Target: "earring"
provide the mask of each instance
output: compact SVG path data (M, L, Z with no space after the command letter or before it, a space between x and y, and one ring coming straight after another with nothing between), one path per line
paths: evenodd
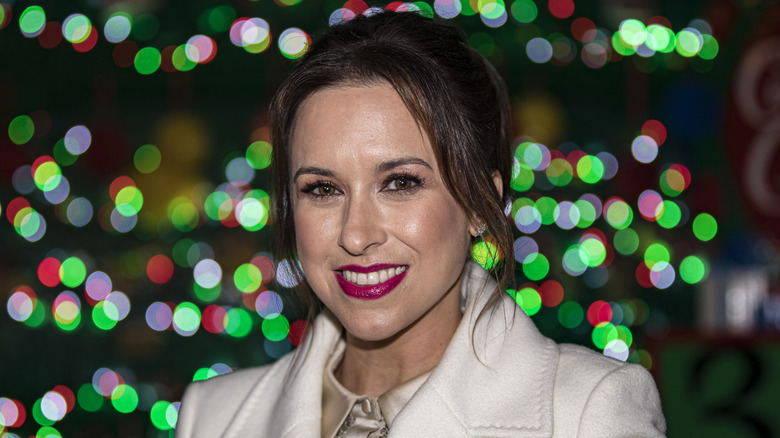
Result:
M487 231L487 227L485 223L481 222L480 222L476 228L474 237L477 237L482 235Z

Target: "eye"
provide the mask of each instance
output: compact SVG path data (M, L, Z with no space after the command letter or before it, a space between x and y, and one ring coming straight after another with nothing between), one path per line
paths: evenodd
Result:
M301 190L302 193L316 197L330 197L338 194L338 189L332 184L328 182L322 181L318 181L313 183L305 185Z
M336 191L334 187L329 185L322 185L315 187L312 191L312 193L322 196L329 196L334 195Z
M387 189L395 191L400 191L409 190L419 185L420 181L418 178L406 175L399 176L394 176L389 179L386 185Z

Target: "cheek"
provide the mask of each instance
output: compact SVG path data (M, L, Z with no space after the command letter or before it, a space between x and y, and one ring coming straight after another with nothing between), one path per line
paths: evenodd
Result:
M322 251L327 242L328 237L328 230L332 229L322 215L315 215L310 212L294 210L294 219L296 238L296 249L303 264L308 255L317 253Z
M406 209L398 220L398 224L403 224L400 231L419 252L440 252L446 256L461 257L451 252L463 253L464 258L467 253L470 240L468 233L468 221L465 214L454 201L438 200L438 202L431 202L418 205L411 209Z

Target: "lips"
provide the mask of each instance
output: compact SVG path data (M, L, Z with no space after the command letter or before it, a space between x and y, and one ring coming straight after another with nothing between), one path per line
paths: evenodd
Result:
M366 267L355 265L343 266L334 272L337 282L346 295L356 298L363 299L377 299L389 293L405 278L408 266L402 265L377 264Z

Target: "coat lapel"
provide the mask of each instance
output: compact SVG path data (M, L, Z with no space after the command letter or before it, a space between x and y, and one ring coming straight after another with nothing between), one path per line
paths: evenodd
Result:
M505 437L514 436L543 437L552 436L552 394L558 356L558 347L540 334L528 316L505 293L494 308L487 310L481 319L477 318L497 285L481 267L470 264L464 275L462 294L466 295L466 307L463 319L441 361L429 378L396 418L391 428L390 436L458 437L463 436Z
M241 438L250 436L287 437L320 437L322 402L322 378L325 365L341 335L342 328L333 314L325 309L317 318L304 342L292 355L292 359L288 366L276 368L280 372L266 374L257 382L232 422L231 426L224 436L232 438ZM274 405L270 410L268 405Z
M506 294L478 320L479 313L486 305L496 285L487 272L470 262L465 270L461 293L465 301L464 317L442 359L430 376L395 419L390 429L390 437L417 436L451 438L470 436L485 437L546 437L552 435L552 393L558 355L557 345L540 334L530 319ZM343 330L333 314L325 310L316 320L304 342L285 364L262 376L253 386L224 436L229 437L266 436L289 438L320 436L323 369Z

